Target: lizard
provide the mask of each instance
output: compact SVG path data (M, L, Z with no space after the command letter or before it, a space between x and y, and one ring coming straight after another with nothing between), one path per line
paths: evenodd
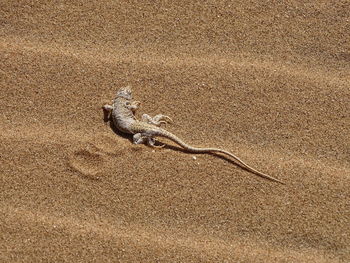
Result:
M138 101L133 101L131 87L127 86L119 89L116 94L116 96L111 105L107 104L102 106L103 110L107 113L107 121L111 120L116 128L121 132L133 135L133 144L147 144L152 147L163 147L164 145L159 146L155 144L156 142L155 137L164 137L174 142L179 145L188 152L197 153L220 153L228 156L234 159L240 166L253 173L264 178L283 184L283 182L267 174L261 172L248 165L235 155L225 150L218 148L202 148L191 146L172 133L160 127L163 124L173 122L171 118L163 114L159 114L153 117L153 118L147 114L143 114L140 121L136 119L135 113L141 103Z

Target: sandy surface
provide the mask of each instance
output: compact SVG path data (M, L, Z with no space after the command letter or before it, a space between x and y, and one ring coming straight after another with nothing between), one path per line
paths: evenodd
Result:
M288 5L277 1L250 1L178 1L88 1L58 1L51 4L34 1L3 1L0 7L0 262L286 262L350 262L350 34L349 1L289 1ZM133 145L129 136L119 136L104 122L101 107L105 102L111 102L118 87L132 85L135 99L142 102L138 117L143 113L153 115L165 113L174 119L174 124L166 126L169 130L193 145L223 147L258 169L284 181L284 186L261 178L244 170L228 159L212 155L195 155L184 152L167 140L167 147L155 150L143 145Z

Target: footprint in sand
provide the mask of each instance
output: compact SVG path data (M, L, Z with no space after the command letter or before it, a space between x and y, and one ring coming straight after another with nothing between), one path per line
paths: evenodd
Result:
M104 170L107 169L107 162L111 157L115 159L116 157L125 155L125 150L127 147L127 142L121 140L117 142L114 140L112 140L108 137L100 137L91 138L90 137L91 141L87 143L83 149L79 149L74 151L71 155L69 159L69 166L75 171L79 172L83 176L90 179L97 180L101 179L106 173Z
M82 149L74 152L70 158L69 162L69 166L82 175L90 179L98 180L103 174L103 169L105 161L106 161L104 157L100 153L91 151L92 150L86 149Z

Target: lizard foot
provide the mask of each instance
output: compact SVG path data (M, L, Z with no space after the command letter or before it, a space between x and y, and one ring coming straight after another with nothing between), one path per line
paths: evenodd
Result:
M154 138L142 135L141 133L138 133L133 135L133 143L136 144L142 144L146 143L151 147L158 148L162 148L166 145L165 144L161 145L156 145L156 140Z
M147 138L143 136L142 135L141 133L137 133L133 135L133 143L136 144L143 144L145 143Z
M162 148L166 145L165 144L159 145L155 145L156 141L154 138L150 137L148 137L147 140L147 144L152 147L155 148Z
M135 112L138 108L140 106L141 102L137 101L132 101L134 102L128 102L126 103L126 107L134 113L135 113Z
M147 123L152 124L159 127L160 125L164 124L171 123L173 122L171 118L165 115L161 114L159 114L153 117L153 118L151 117L147 114L143 114L141 119L142 121Z
M108 122L110 120L112 109L113 111L113 106L107 104L103 106L102 107L104 114L104 122Z
M102 108L104 110L108 112L112 111L113 109L114 108L110 105L106 104L107 105L103 105Z

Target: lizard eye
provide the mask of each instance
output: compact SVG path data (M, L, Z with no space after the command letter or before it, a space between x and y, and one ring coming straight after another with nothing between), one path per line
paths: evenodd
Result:
M130 106L131 103L129 102L125 102L125 103L126 106Z

